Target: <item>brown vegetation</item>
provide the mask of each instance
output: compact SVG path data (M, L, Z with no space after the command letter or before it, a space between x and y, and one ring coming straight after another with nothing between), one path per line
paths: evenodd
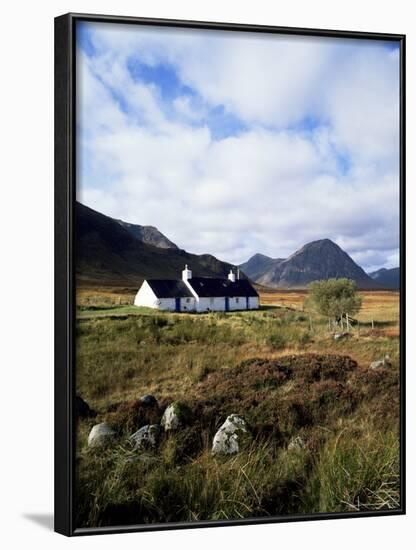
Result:
M279 514L371 510L394 508L399 505L399 341L394 330L398 330L398 294L393 292L363 293L363 310L357 316L361 321L348 338L335 342L325 320L305 310L295 300L289 308L270 306L255 312L192 315L166 314L127 307L89 308L81 311L77 329L77 391L97 413L97 417L80 419L78 434L77 496L78 525L88 526L264 516ZM182 400L193 413L189 423L178 433L163 437L156 452L142 459L128 446L128 436L143 425L159 422L165 407L174 400ZM229 413L242 414L253 436L252 446L233 458L213 458L210 449L215 432ZM114 448L97 451L87 448L86 441L91 425L105 420L118 430L118 442ZM388 353L392 366L374 370L369 369L369 364ZM159 406L145 407L138 398L145 393L155 394ZM304 447L289 451L289 443L298 436L305 442ZM282 299L279 292L268 293L269 302ZM306 294L297 292L283 295L300 300Z

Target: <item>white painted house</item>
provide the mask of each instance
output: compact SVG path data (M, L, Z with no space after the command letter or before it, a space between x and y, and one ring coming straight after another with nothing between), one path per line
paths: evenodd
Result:
M227 279L222 279L202 277L192 277L192 272L186 265L181 280L161 280L151 279L145 280L136 295L134 303L137 306L144 306L162 310L179 312L194 311L198 312L217 311L229 311L259 309L259 295L247 279L236 279L235 275L231 270Z

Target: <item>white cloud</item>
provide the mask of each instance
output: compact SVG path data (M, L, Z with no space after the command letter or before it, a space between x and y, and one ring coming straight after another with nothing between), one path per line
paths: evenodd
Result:
M135 223L155 225L179 246L196 253L212 253L225 260L240 263L256 252L285 257L307 241L327 237L334 239L365 267L375 268L393 263L397 257L398 235L398 54L379 45L361 46L316 39L279 38L224 35L163 29L159 34L135 27L126 32L112 26L95 27L92 39L98 56L79 55L79 118L82 129L79 145L79 199L96 210ZM197 105L186 95L178 96L167 106L155 84L134 81L126 65L133 57L147 64L169 63L187 86L192 87L201 98ZM217 104L244 122L246 130L233 137L215 140L207 126L195 126ZM297 125L303 119L312 120L304 129Z

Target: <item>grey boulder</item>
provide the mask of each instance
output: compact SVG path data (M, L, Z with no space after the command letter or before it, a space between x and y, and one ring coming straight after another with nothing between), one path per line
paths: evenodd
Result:
M188 407L184 404L178 401L176 401L169 405L164 412L161 420L161 424L165 431L169 431L176 430L184 425L189 423L190 419L190 412Z
M251 439L247 427L245 420L241 417L235 414L231 414L225 421L214 436L212 448L212 454L216 455L217 454L230 455L238 453L245 444Z
M153 395L147 394L140 397L139 402L148 407L154 407L158 405L158 403L156 399Z
M129 438L135 450L154 450L157 446L159 441L161 429L159 425L155 424L153 425L148 425L144 426L137 431Z
M94 417L96 416L96 412L90 408L90 407L86 401L80 396L76 394L75 398L75 402L74 403L76 416L79 418L87 418Z
M383 359L375 361L370 364L370 369L374 369L375 370L377 369L391 366L390 356L386 355L385 356Z
M103 422L94 426L91 430L88 437L88 447L101 447L107 445L113 441L115 437L115 432L107 423Z

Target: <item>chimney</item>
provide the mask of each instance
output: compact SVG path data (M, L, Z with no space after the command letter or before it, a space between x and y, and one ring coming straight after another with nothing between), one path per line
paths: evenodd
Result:
M230 273L228 274L228 278L231 282L235 282L236 281L236 277L234 273L233 274L232 269L230 269Z
M185 281L186 281L192 278L192 271L187 267L189 266L185 265L185 269L182 272L182 280Z

